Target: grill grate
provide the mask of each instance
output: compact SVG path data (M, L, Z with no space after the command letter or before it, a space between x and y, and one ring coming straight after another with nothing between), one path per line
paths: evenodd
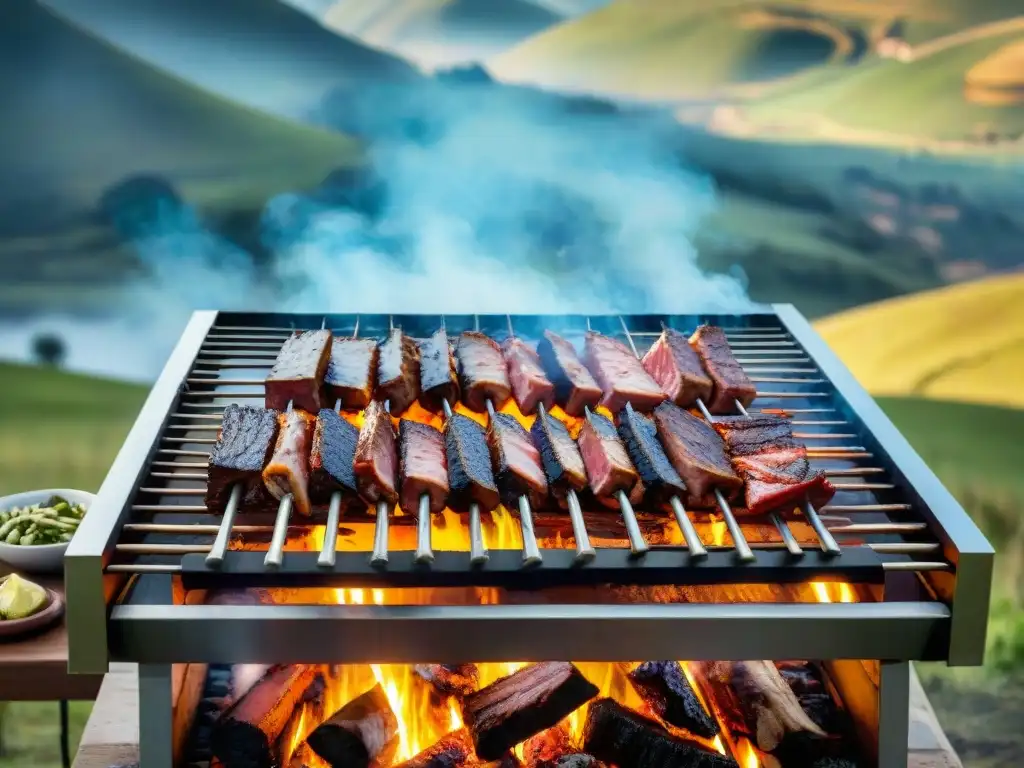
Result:
M340 584L442 586L469 585L515 587L605 583L748 583L832 580L879 583L885 570L943 571L952 569L925 523L878 451L872 438L806 349L775 314L724 316L447 316L379 315L345 316L233 315L221 313L194 357L183 388L164 425L154 454L140 477L106 572L111 573L180 573L187 587ZM500 341L512 334L534 342L547 327L580 344L588 327L619 339L641 356L665 326L689 332L703 321L724 327L736 356L759 390L750 412L785 412L792 417L796 437L807 443L812 466L823 469L837 487L836 498L825 508L754 521L736 519L726 504L715 515L683 510L708 555L702 559L673 542L682 538L677 528L666 541L664 515L638 510L640 529L651 549L641 557L631 557L617 513L587 508L583 517L597 554L591 562L579 563L571 549L540 548L541 563L524 568L521 552L492 548L490 562L471 568L469 552L438 550L433 564L416 563L413 551L389 551L383 541L386 562L370 566L369 551L320 552L285 550L277 567L267 567L267 539L276 529L294 538L311 531L311 523L241 510L236 518L208 515L204 505L206 458L215 439L221 412L228 403L259 404L263 399L263 378L291 331L327 327L338 336L382 336L395 325L419 340L443 325L453 338L464 330L479 329ZM540 536L569 522L564 511L535 510L534 522ZM414 515L391 518L391 530L415 528ZM370 512L365 521L342 520L342 527L373 526ZM229 541L244 541L245 550L224 550ZM723 523L731 535L720 536Z

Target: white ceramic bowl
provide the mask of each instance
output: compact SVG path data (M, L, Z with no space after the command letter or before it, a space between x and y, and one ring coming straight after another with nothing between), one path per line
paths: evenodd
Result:
M0 542L0 560L14 570L32 573L59 573L63 571L63 561L68 543L32 546L12 545ZM94 494L70 489L45 489L0 497L0 513L16 507L23 507L38 503L44 503L53 496L60 496L72 503L83 504L88 510L95 498Z

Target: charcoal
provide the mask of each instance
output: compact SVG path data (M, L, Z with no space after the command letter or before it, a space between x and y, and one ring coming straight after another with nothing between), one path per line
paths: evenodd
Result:
M690 685L680 664L675 661L653 661L644 663L628 674L628 678L637 692L654 713L667 723L706 738L712 738L719 733L719 727L706 711Z
M464 768L473 752L471 740L464 728L446 735L430 746L408 760L398 764L393 768Z
M390 765L398 746L398 722L382 687L379 683L372 688L349 702L312 732L305 741L309 747L334 768L367 768L374 764Z

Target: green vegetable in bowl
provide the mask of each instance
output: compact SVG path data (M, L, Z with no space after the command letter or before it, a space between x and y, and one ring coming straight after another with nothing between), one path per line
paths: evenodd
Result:
M53 496L46 503L14 508L0 512L0 541L7 544L25 546L58 544L69 542L86 514L85 505L70 502L58 496Z

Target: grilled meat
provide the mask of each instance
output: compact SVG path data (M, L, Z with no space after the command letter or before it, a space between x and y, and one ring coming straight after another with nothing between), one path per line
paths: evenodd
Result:
M795 506L805 499L817 508L829 502L835 493L835 489L822 472L811 470L805 447L793 440L790 422L782 417L763 415L752 418L742 417L724 417L715 421L714 428L721 434L732 457L733 467L746 484L746 505L748 513L754 515Z
M433 411L441 410L445 400L453 407L457 403L460 393L454 358L446 331L442 328L420 344L420 404Z
M353 468L360 494L367 503L374 504L382 499L390 504L397 504L399 496L397 488L398 460L396 449L394 432L390 415L380 401L373 400L364 412L364 422L359 434L355 452Z
M595 413L588 413L579 434L578 443L580 451L587 473L591 490L601 500L611 500L618 491L624 491L628 495L638 483L639 477L612 422L602 415Z
M427 494L430 500L430 513L440 514L446 506L449 488L447 462L443 434L432 426L405 419L401 419L399 425L400 465L400 479L401 483L400 504L406 514L418 514L420 496Z
M538 506L544 503L548 490L547 480L541 464L541 455L531 440L530 435L514 417L505 413L496 413L492 419L487 434L488 444L495 469L495 477L502 503L507 507L514 509L520 496L526 495L532 506Z
M685 503L688 508L708 508L716 506L712 491L716 488L730 501L736 498L743 488L743 482L734 470L724 443L712 426L672 403L664 402L656 408L653 415L655 423L667 456L684 481L688 490Z
M703 368L699 357L690 345L686 336L676 330L665 328L660 336L643 357L642 362L644 368L656 382L669 400L680 406L691 406L699 399L707 402L711 398L713 387L711 380Z
M585 362L604 393L600 403L614 413L619 412L629 401L636 410L645 412L652 410L665 399L665 395L644 368L640 361L627 346L615 339L593 332L587 332L585 344Z
M565 506L568 490L581 491L587 486L586 471L580 451L565 425L545 411L540 411L531 428L531 435L540 455L543 468L552 494L561 505Z
M315 418L304 411L295 410L279 415L279 431L274 451L262 474L264 484L271 495L279 500L291 493L295 511L304 516L311 515L311 506L309 494L310 455Z
M378 345L373 339L345 338L334 338L332 345L329 361L324 378L325 405L329 407L340 400L342 409L360 410L366 407L372 398L378 359Z
M332 336L329 330L296 332L285 341L270 372L265 381L265 404L267 408L285 411L288 403L292 401L294 408L317 414L321 406L321 388L331 352Z
M205 504L211 513L222 514L227 504L232 486L237 483L243 483L243 499L263 491L262 471L274 448L278 430L278 411L263 408L231 404L226 407L217 439L211 451L208 466L208 477Z
M357 486L353 468L354 456L359 433L356 427L332 409L322 409L318 417L314 431L310 459L309 491L312 505L328 504L332 495L336 491L342 492L344 501L351 501L357 495Z
M465 403L472 410L482 412L486 410L487 400L491 400L495 408L500 408L511 396L511 387L504 358L497 343L484 334L477 332L464 332L460 337L455 351L459 378Z
M525 414L531 414L537 409L537 404L543 402L547 408L551 408L555 400L555 387L545 374L540 358L535 350L524 341L515 337L510 337L501 345L507 367L513 394L521 412Z
M500 500L491 465L486 433L479 423L457 412L447 420L444 432L450 491L448 503L451 509L461 512L467 512L471 503L478 503L482 512L488 512L499 506Z
M713 392L709 401L705 403L709 411L714 414L728 414L736 412L736 400L745 408L751 404L756 396L756 389L738 362L733 354L724 331L718 326L703 325L697 329L690 339L690 343L698 354L704 367L713 383Z
M567 340L550 331L545 331L543 337L538 344L537 352L547 376L554 386L556 399L567 414L577 417L583 415L586 407L596 407L602 395L601 389L590 372L580 360L573 345Z
M650 418L627 406L619 416L618 432L625 445L644 487L645 497L660 505L667 504L672 497L686 498L686 487L679 474L670 462L658 440L656 426Z
M394 329L380 346L377 367L377 388L376 399L390 403L391 413L398 415L404 412L417 399L420 389L420 370L419 349L415 342L399 329Z

